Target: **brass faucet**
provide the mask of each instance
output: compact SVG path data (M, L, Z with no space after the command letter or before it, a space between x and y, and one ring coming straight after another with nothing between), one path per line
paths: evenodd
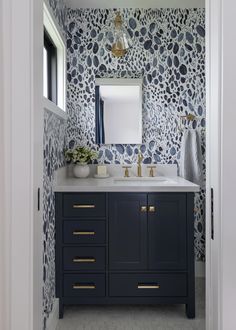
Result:
M137 171L137 175L138 177L142 177L142 167L141 163L142 165L143 156L140 152L138 155L138 162Z

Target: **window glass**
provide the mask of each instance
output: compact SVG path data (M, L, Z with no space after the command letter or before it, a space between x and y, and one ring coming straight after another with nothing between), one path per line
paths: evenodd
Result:
M48 57L46 48L44 46L43 55L43 82L44 86L43 87L43 93L44 97L48 98Z
M66 107L66 42L60 27L52 12L50 7L44 1L44 13L43 17L44 25L44 38L43 61L43 74L44 80L43 93L44 97L48 99L58 106L57 107L64 111L65 111Z
M45 63L44 68L45 72L44 76L45 78L45 82L44 89L48 99L55 103L56 105L58 104L57 99L57 49L46 30L45 29L44 36L44 59Z

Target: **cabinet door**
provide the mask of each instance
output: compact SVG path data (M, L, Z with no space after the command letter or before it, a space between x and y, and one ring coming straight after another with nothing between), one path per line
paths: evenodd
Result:
M186 195L181 193L168 193L164 194L148 194L148 246L149 244L148 253L149 269L152 270L171 270L169 269L177 270L186 268L186 260L187 256L186 249L187 234L186 221Z
M147 206L147 194L129 193L110 193L109 196L109 268L113 270L116 269L124 270L141 269L145 269L147 266L147 213L145 209Z

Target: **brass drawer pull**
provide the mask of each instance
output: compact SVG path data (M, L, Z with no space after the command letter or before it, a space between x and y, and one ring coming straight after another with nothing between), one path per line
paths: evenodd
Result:
M155 284L151 285L153 284L138 284L138 289L158 289L161 287L159 285Z
M95 207L95 205L94 204L88 205L90 204L81 205L83 204L77 204L73 205L73 208L78 209L94 209Z
M96 286L94 284L88 285L78 284L74 284L73 287L73 289L78 290L83 289L81 290L86 289L96 289Z
M149 206L149 212L154 213L156 210L155 206Z
M145 213L146 211L147 213L147 207L145 206L141 206L141 212Z
M75 236L84 236L82 235L87 236L94 236L95 234L95 232L93 231L74 231L73 234Z
M73 261L75 263L95 263L96 261L96 259L94 258L82 258L76 257L78 258L74 258Z

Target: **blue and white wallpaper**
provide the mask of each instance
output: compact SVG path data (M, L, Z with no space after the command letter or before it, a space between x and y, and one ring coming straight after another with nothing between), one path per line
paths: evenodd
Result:
M205 13L204 9L122 9L121 12L131 35L134 39L134 46L124 58L118 59L113 57L104 47L104 31L108 24L114 16L115 10L96 9L66 10L63 0L48 0L62 29L67 36L67 102L68 122L66 123L53 114L45 111L44 154L44 285L43 290L44 306L44 330L49 315L52 310L55 296L55 221L54 200L52 186L55 170L64 165L63 148L77 144L88 145L99 151L99 162L120 164L136 162L140 146L134 145L108 145L98 147L95 143L95 77L143 77L143 143L140 147L144 157L144 163L179 163L182 133L179 129L180 121L179 116L190 113L196 115L196 121L184 123L186 127L200 130L202 135L202 149L204 160L203 169L205 173ZM197 260L205 260L205 233L204 210L205 190L203 185L201 193L196 195L195 202L195 251Z
M54 197L53 186L54 174L56 170L65 164L64 156L66 123L51 112L45 111L44 116L44 169L43 192L43 263L43 280L44 284L43 289L43 301L44 323L44 329L46 326L46 320L52 310L55 296L55 216Z
M43 329L46 329L46 322L52 310L55 297L55 212L53 186L54 174L57 169L65 164L64 156L65 142L66 122L50 112L45 110L44 113L44 167L43 190L43 284ZM63 0L47 0L54 14L65 37L66 37L66 9Z
M203 158L205 158L205 9L122 9L121 12L129 32L134 39L134 46L123 59L114 58L105 48L104 32L115 15L115 10L95 9L86 9L84 10L68 10L67 25L67 43L68 57L67 66L68 72L67 109L69 117L67 131L67 145L81 144L91 146L99 151L99 162L104 163L128 164L137 162L137 156L140 146L134 145L108 145L98 147L95 143L95 77L143 77L143 144L141 148L144 158L144 163L159 163L166 164L179 163L182 133L179 129L180 123L180 116L190 113L196 115L196 121L184 123L186 127L200 130L202 137L202 146ZM195 203L195 251L197 260L205 260L204 203L205 196L204 187L202 187L202 193L196 194ZM202 169L205 173L205 159Z
M64 0L46 0L49 5L51 8L54 14L54 16L58 23L64 36L66 37L67 31L66 21L67 17L67 8L65 4Z

